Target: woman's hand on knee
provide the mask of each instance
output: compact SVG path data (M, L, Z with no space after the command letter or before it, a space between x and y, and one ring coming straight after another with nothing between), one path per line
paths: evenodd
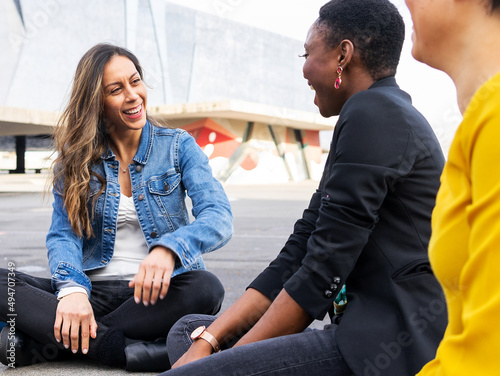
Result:
M203 358L212 354L213 350L212 346L207 342L203 340L196 340L191 346L186 353L174 363L171 368L173 369L192 362Z
M82 353L87 354L89 347L89 337L96 338L97 332L97 324L94 317L93 310L86 294L77 292L63 297L59 302L57 307L56 316L54 327L54 336L59 343L62 339L65 348L70 348L74 354L79 350L80 336L81 338L81 349Z
M175 253L169 249L161 246L154 247L146 258L141 262L138 273L135 275L133 280L129 283L129 287L134 288L134 298L137 304L141 302L141 295L143 304L146 306L150 304L154 305L159 298L164 299L168 290L172 273L175 265Z

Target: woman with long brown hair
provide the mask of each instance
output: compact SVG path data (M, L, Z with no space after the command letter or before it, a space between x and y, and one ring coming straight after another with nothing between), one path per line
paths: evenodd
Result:
M188 132L160 127L146 115L147 95L142 69L136 57L129 50L108 44L99 44L90 49L82 58L77 68L69 103L62 115L54 136L58 155L54 167L53 191L54 197L52 223L47 238L48 256L52 279L43 279L16 272L16 332L13 338L6 329L0 335L0 360L5 364L11 364L8 358L10 346L14 342L14 365L19 366L79 354L86 354L108 365L126 368L131 371L145 370L156 371L168 369L170 365L165 350L165 338L170 328L179 318L188 313L215 313L220 309L224 292L219 280L205 269L201 255L221 247L230 239L232 232L232 217L230 205L221 185L213 177L206 157ZM7 319L7 300L2 287L0 312L2 321ZM185 203L186 192L191 198L195 220L190 223ZM7 284L7 270L1 270L2 286Z

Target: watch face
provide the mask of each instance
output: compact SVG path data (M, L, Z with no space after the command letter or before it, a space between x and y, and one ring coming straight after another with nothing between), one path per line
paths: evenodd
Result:
M194 340L195 339L199 338L199 336L203 333L206 328L205 326L201 326L197 328L192 332L190 337Z

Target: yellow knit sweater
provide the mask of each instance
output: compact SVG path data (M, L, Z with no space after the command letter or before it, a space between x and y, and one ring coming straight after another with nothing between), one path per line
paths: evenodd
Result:
M475 94L464 114L464 118L455 135L443 173L432 221L433 232L429 250L431 263L438 279L444 288L448 309L449 323L443 339L437 351L436 358L424 367L418 376L447 376L476 375L487 376L500 375L500 159L500 72L482 86Z

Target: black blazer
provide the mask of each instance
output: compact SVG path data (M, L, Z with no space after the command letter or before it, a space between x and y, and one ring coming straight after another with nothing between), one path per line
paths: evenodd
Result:
M387 77L377 82L368 89L352 96L345 104L340 114L321 181L301 219L296 222L293 233L276 259L249 285L273 300L282 288L314 319L323 319L344 283L347 290L347 305L336 332L336 340L345 360L355 375L386 375L403 376L416 374L425 363L433 359L447 324L447 314L443 293L430 268L427 251L431 230L431 217L444 160L439 144L428 122L412 105L410 96L398 88L394 77Z

